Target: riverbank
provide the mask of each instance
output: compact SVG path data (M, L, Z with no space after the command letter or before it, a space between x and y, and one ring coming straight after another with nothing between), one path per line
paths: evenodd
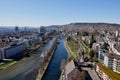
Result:
M64 46L68 54L68 60L73 54L73 53L69 46L68 45L66 37L64 40ZM62 71L61 69L61 74L59 80L65 80L63 79L64 75L64 71L65 73L64 68Z
M56 48L53 54L54 54L51 60L45 73L42 79L43 80L59 80L60 78L61 72L62 66L61 68L61 63L63 63L63 61L66 61L68 57L68 54L65 48L64 43L64 38L61 38L60 41L56 47Z
M48 66L50 62L54 52L55 48L54 49L54 50L53 50L51 55L48 60L48 62L44 63L39 70L39 73L37 75L36 80L41 80Z
M19 60L14 60L10 59L13 61L4 62L0 64L0 70L6 69L7 68L11 66L16 64L16 63L20 61L24 61L30 57L30 56L34 56L31 54L35 54L36 51L45 45L41 43L39 44L37 44L34 50L35 52L31 51L33 52L29 51L30 52L27 51L28 54L29 52L29 57L24 56L26 55L26 52L22 53L24 54L22 58ZM48 41L47 40L47 42L48 42ZM31 48L31 50L32 50L32 49Z
M66 38L64 41L65 50L66 49L68 53L68 57L70 58L73 54L73 53L69 46L68 45Z
M54 38L53 38L51 39L50 39L48 43L46 43L41 49L40 47L40 51L39 49L36 54L32 53L34 54L30 54L30 57L27 57L22 59L18 61L17 62L17 63L5 69L1 70L0 71L0 75L3 75L1 76L0 76L0 80L35 80L36 78L37 72L38 74L39 68L42 66L39 64L41 61L41 60L40 56L42 51L44 52L44 51L50 47L51 47L52 43L54 42Z
M56 48L56 46L57 42L56 44L57 39L56 39L52 47L53 47L53 50L49 53L51 54L48 59L47 62L43 63L40 69L39 70L39 71L36 77L36 80L41 80L46 71L47 68L52 58L54 52ZM42 54L43 54L43 53L42 52ZM48 53L47 54L48 56Z

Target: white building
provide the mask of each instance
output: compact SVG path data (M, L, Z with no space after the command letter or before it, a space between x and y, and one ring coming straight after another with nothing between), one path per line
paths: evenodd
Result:
M111 53L106 53L105 57L104 58L104 62L105 66L111 68L112 70L113 66L113 59L115 58L109 56L113 54Z
M106 51L104 50L99 50L98 55L98 60L103 62L104 60L105 55Z
M20 53L26 49L27 49L28 45L26 41L22 41L24 42L18 42L20 43L10 45L2 48L0 50L0 59L10 58L11 57L19 53Z
M97 43L93 43L92 47L92 51L93 50L97 52L100 50L100 45Z
M119 59L114 58L113 69L113 71L118 72L116 73L120 73L120 57L119 55Z
M110 67L108 68L114 69L112 70L118 73L120 73L120 55L112 53L106 53L105 55L104 62L105 66Z
M39 28L38 29L38 33L45 33L46 31L46 27L42 26Z
M120 55L120 42L117 42L114 46L113 52L119 55Z
M120 43L118 42L113 41L109 39L107 39L107 44L108 42L109 46L113 53L115 53L119 55L120 55Z
M105 44L104 43L104 39L101 37L97 37L97 43L101 45Z

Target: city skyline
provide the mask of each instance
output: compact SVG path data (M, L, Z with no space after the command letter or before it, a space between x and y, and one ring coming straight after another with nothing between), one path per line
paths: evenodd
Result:
M51 0L53 1L45 0L36 0L32 1L18 0L20 1L12 0L10 1L6 0L2 0L0 3L0 12L1 10L0 17L0 26L36 26L34 27L39 26L37 27L44 25L42 26L66 24L76 22L84 22L91 23L98 22L111 23L115 23L120 24L120 14L119 16L120 10L118 9L120 6L120 1L116 0L90 0L92 1L84 0Z

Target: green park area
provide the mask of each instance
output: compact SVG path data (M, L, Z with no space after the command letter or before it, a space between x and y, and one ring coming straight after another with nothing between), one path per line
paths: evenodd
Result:
M73 53L77 53L78 48L76 43L73 41L68 41L68 44Z
M3 69L4 69L16 63L16 61L8 61L10 62L5 62L1 64L0 65L0 70Z
M70 54L70 56L76 58L74 59L79 59L80 55L79 57L79 54L77 54L78 48L78 44L71 40L66 42L68 43L68 45L72 52L72 54Z

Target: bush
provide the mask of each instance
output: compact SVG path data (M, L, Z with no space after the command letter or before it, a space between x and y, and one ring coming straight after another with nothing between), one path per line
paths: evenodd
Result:
M92 50L90 50L89 55L91 59L94 57L94 51Z
M102 49L108 50L108 46L110 46L106 43L105 43L101 46L101 50Z
M84 59L85 62L88 62L89 60L88 56L87 58L86 56Z

